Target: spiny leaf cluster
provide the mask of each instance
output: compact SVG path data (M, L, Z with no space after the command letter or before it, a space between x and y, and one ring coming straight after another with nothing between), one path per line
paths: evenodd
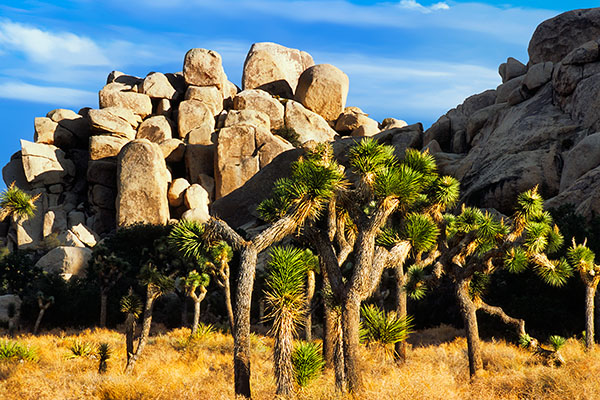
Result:
M5 213L5 215L15 215L21 217L32 217L36 210L35 202L39 196L32 197L17 187L16 186L14 181L7 189L0 194L0 207Z
M306 387L312 381L320 375L325 365L322 353L322 349L319 344L311 342L301 342L296 345L292 354L292 362L296 383L301 387Z
M394 313L387 313L373 305L364 305L361 309L361 313L362 319L361 323L360 336L361 341L367 343L377 343L383 345L393 344L405 340L412 331L412 317L408 316L403 317L399 317Z

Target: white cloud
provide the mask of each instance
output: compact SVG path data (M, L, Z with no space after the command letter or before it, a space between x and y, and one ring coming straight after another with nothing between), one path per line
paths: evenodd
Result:
M35 63L41 64L54 63L59 65L78 66L105 66L110 64L109 60L95 42L85 36L79 36L69 32L56 32L45 31L35 27L6 20L0 20L0 49L24 54L26 58Z
M8 81L6 82L0 82L0 98L12 99L40 103L67 106L73 106L80 107L86 105L90 106L97 103L97 93L88 91L61 87L53 87L34 85L17 81Z
M444 2L439 2L427 7L421 4L414 0L401 0L398 6L402 8L410 10L415 10L424 13L429 13L433 11L447 10L450 9L449 5Z

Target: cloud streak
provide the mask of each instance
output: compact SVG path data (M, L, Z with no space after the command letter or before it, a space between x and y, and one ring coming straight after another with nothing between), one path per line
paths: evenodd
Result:
M71 106L94 105L97 101L97 93L88 91L63 87L56 87L35 85L18 81L9 81L5 82L0 82L0 98L19 100L31 102L67 106Z

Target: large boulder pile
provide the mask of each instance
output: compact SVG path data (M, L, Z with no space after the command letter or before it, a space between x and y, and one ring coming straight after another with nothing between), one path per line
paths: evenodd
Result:
M465 102L438 119L424 134L424 146L434 153L440 164L442 171L453 175L461 181L463 200L474 205L495 208L503 212L510 212L519 193L538 184L549 208L568 203L576 204L578 212L589 217L600 212L600 203L591 200L599 197L600 183L598 179L600 164L599 150L600 120L600 8L567 12L544 22L537 28L529 44L529 61L526 65L513 58L499 66L499 72L503 83L496 88L470 97Z
M341 141L343 136L361 137L404 126L404 121L389 118L381 124L356 107L346 107L349 79L340 69L328 64L316 65L309 53L272 43L255 43L250 49L243 67L242 90L228 80L217 52L200 48L192 49L185 54L181 72L171 73L151 72L145 77L131 76L115 70L109 74L105 85L99 92L99 108L83 108L79 112L63 109L50 111L46 116L35 119L33 141L21 140L21 149L3 169L3 178L7 185L14 181L18 187L32 194L40 194L36 217L24 221L16 220L1 226L0 237L11 248L46 248L51 244L63 246L48 257L54 264L57 258L70 265L68 254L84 254L74 248L91 248L101 236L119 227L137 223L167 223L181 218L206 221L211 213L228 216L247 212L242 205L248 203L249 212L270 190L273 180L266 180L260 193L242 195L242 203L235 204L230 198L239 199L241 188L286 151L287 166L299 153L293 149L309 141ZM64 274L78 274L80 270L71 273L66 266L60 268ZM279 177L287 168L280 168L275 175Z

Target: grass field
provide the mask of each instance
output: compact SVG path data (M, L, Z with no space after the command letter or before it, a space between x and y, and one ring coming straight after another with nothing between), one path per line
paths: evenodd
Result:
M27 335L15 337L18 342L35 349L38 355L38 361L0 361L0 399L39 400L76 399L128 400L169 399L233 399L232 339L229 335L217 332L207 334L192 341L188 340L189 330L158 331L152 337L132 376L122 374L125 363L124 336L121 332L102 329L79 331L53 331L36 337ZM548 367L539 362L527 351L501 341L487 341L482 345L486 372L471 383L468 375L465 340L455 328L443 327L418 332L412 335L408 361L400 367L386 357L381 349L362 349L362 359L366 381L366 392L359 398L370 399L441 399L445 400L528 399L600 399L600 351L585 353L579 340L570 339L561 351L567 363L562 368ZM255 399L273 399L275 390L272 368L272 339L257 335L252 337L252 388ZM98 360L92 356L73 357L70 349L76 341L96 345L101 342L108 342L113 350L105 375L98 374ZM307 388L297 393L297 399L336 399L344 397L335 392L332 371L327 371Z

